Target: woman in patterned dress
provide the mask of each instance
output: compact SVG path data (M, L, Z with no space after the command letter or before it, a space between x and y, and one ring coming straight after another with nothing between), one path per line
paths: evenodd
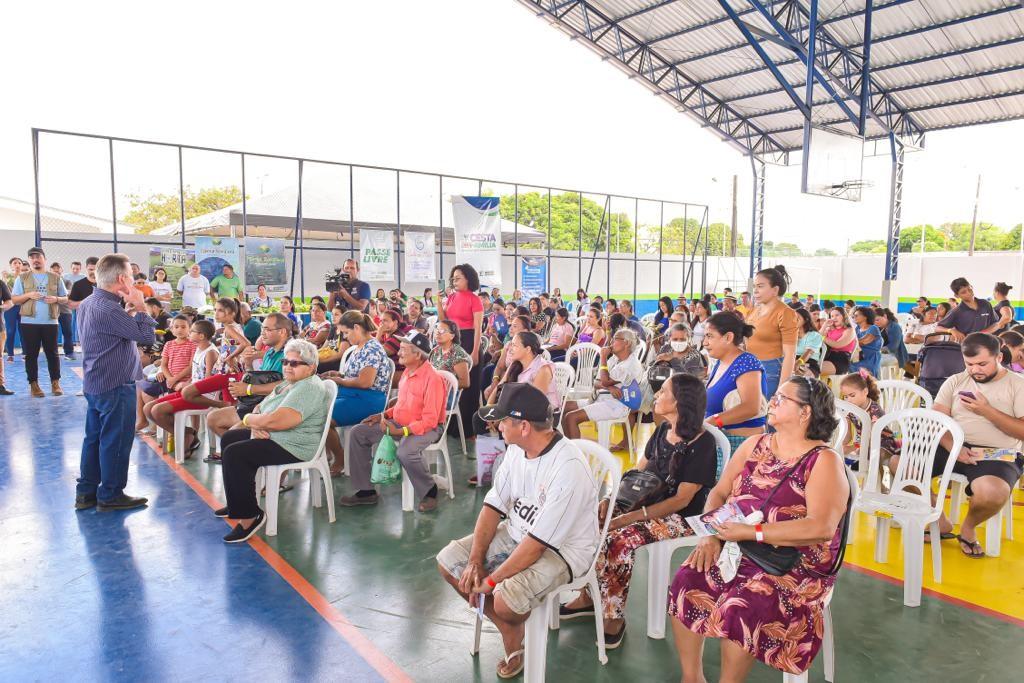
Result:
M703 683L702 654L705 637L721 638L721 681L744 681L756 659L784 672L797 674L807 670L820 647L823 633L823 605L835 582L833 563L841 543L840 523L847 508L849 490L842 457L825 445L837 425L832 392L818 380L795 376L781 386L770 402L769 421L776 433L749 438L732 457L716 487L710 492L704 511L713 511L727 502L737 503L745 515L761 509L765 522L755 525L730 521L715 527L718 535L703 538L679 570L669 592L669 610L685 683ZM767 573L744 554L739 561L736 575L726 582L717 564L723 541L758 541L799 550L799 561L781 577Z

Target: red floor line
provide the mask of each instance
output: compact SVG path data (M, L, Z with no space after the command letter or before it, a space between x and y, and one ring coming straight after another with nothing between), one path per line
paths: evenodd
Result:
M980 614L1024 628L1024 620L992 609L977 605L956 597L945 594L923 586L922 593ZM896 586L902 587L903 583L901 579L858 565L848 561L844 561L843 566L849 568L858 573L878 579Z
M397 664L392 661L367 638L304 577L260 537L256 536L249 543L253 548L310 606L314 608L329 625L335 630L386 680L405 683L413 681ZM223 506L216 497L184 467L166 454L154 438L147 436L140 437L213 511Z

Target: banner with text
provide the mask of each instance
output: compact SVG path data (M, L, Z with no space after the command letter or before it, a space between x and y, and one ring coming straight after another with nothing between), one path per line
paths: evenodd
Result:
M535 297L546 291L547 287L547 258L543 256L523 256L521 259L521 284L520 288L525 296L530 297Z
M285 259L285 240L277 238L268 238L246 237L244 242L245 250L245 287L247 292L255 292L260 284L265 285L270 292L283 292L287 290L287 271Z
M168 282L175 286L177 282L187 271L194 259L194 250L185 248L166 246L155 246L150 248L149 265L149 280L155 280L155 270L160 267L166 272Z
M395 277L394 258L394 234L390 231L360 229L359 233L361 273L359 278L366 282L393 281Z
M434 282L437 278L435 263L435 234L430 232L405 232L404 237L404 252L405 256L404 273L406 282Z
M467 263L477 270L482 287L502 287L501 268L501 222L499 210L500 197L481 197L453 195L451 199L452 205L455 239L455 253L456 263Z
M202 236L196 236L195 241L195 258L201 269L201 274L211 281L222 273L224 265L230 265L234 270L236 275L240 275L239 240L235 238Z

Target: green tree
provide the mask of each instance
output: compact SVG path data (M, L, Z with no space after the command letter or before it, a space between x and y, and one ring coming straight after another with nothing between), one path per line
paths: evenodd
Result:
M850 251L854 253L885 253L886 249L886 240L877 239L875 240L861 240L850 245Z
M826 248L819 248L814 252L814 256L835 256L838 254L834 250Z
M127 195L131 209L121 218L124 222L136 226L140 234L149 233L158 228L181 221L181 198L176 194L155 193L144 198L135 194ZM208 213L242 201L242 194L240 188L233 186L205 188L195 191L186 185L184 193L185 220Z
M702 256L705 239L708 245L708 252L713 255L728 253L731 240L731 227L723 223L713 223L708 226L705 235L701 230L700 221L694 218L675 218L665 225L661 234L663 254L692 254L697 247L697 254ZM654 245L650 253L657 253L659 226L648 226L648 233L653 239L649 241ZM746 248L742 234L738 234L737 247L738 252ZM701 240L698 245L698 234Z
M551 196L550 229L548 223L548 195L536 192L518 194L518 207L515 195L503 195L500 201L500 214L503 219L510 221L518 220L520 225L530 226L549 235L551 248L555 250L576 250L579 243L580 227L580 197L578 193L568 192ZM582 247L584 252L596 249L600 252L607 251L609 232L613 251L632 253L635 244L633 224L628 214L622 213L605 214L605 205L584 197L582 201ZM539 247L547 244L544 242L529 246Z
M922 231L924 232L925 246L925 252L936 252L945 251L948 238L948 234L929 224L912 226L902 229L900 233L900 252L920 252Z

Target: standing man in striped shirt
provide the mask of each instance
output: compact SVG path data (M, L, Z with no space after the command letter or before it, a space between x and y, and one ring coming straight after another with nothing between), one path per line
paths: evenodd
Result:
M124 493L134 435L136 383L142 376L137 345L155 345L156 321L146 313L143 293L134 287L130 259L122 254L108 254L100 259L96 267L96 290L78 308L78 331L83 353L83 391L88 403L88 411L75 504L77 511L95 507L102 511L133 508L147 505L147 498L129 496Z

